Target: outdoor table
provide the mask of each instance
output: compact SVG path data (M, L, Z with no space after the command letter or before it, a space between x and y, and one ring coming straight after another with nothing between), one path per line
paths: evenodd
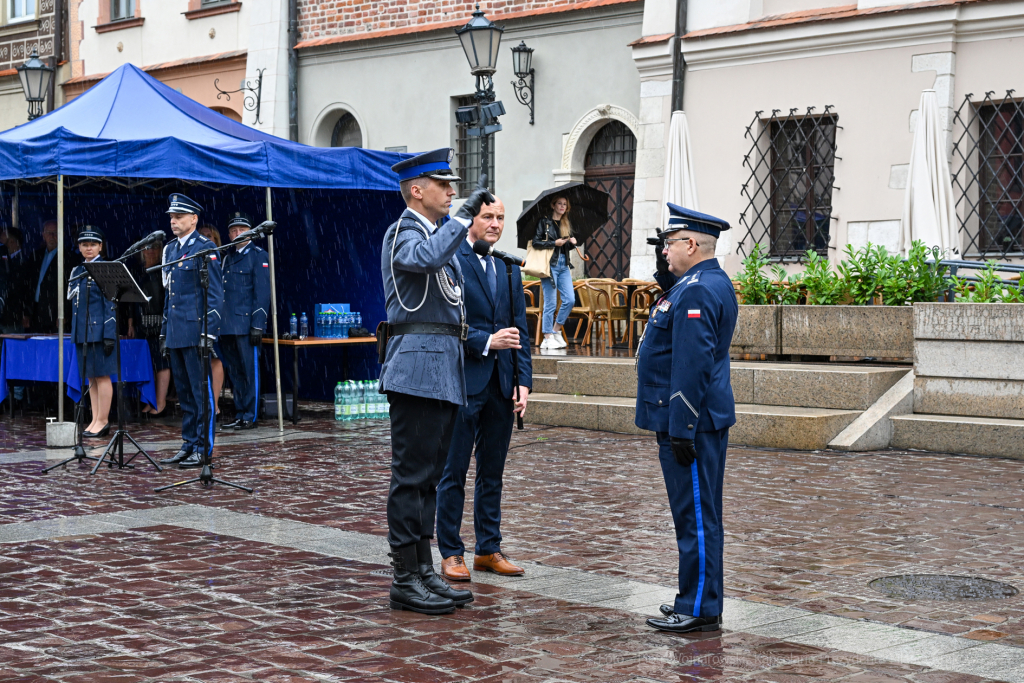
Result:
M293 384L292 388L293 408L292 423L297 424L299 420L298 401L298 376L299 348L306 346L341 346L343 354L343 367L344 379L347 379L347 346L361 344L376 344L376 337L371 336L367 337L331 338L308 337L302 340L292 339L278 339L278 345L293 347ZM273 345L273 338L264 337L261 343ZM278 410L283 410L283 406L279 406Z
M3 340L3 348L0 354L0 403L6 398L8 393L7 381L14 380L58 382L58 340L56 336L43 335L5 334L0 336ZM156 403L156 390L152 364L147 341L143 339L121 339L121 360L127 384L139 386L142 401L155 409ZM77 402L81 396L83 383L80 377L76 345L66 337L64 345L64 366L68 397ZM119 381L116 374L111 377L112 382Z

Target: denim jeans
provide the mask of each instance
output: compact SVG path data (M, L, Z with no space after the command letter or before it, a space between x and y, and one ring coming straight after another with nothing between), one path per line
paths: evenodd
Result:
M542 328L544 334L549 334L553 332L553 322L563 325L568 318L574 303L574 293L571 273L565 259L565 254L559 253L557 265L551 265L551 278L541 279L544 301ZM556 296L556 289L563 299L558 311L557 319L555 318Z

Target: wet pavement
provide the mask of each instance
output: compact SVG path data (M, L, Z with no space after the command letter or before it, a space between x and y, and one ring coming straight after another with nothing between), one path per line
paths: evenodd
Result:
M288 535L204 530L171 523L127 522L108 531L91 520L186 505L303 523L354 538L383 538L389 455L387 430L379 423L358 426L310 417L280 440L275 430L261 428L248 443L217 442L217 476L256 488L255 495L194 485L157 495L152 488L185 478L180 471L108 471L90 477L86 466L38 474L48 455L42 448L42 421L2 418L0 431L0 681L359 681L795 681L814 680L962 682L1023 679L1024 643L1024 598L950 602L890 599L867 586L872 579L900 574L974 575L1024 588L1024 462L917 453L842 454L730 449L725 488L726 590L734 605L770 605L847 619L857 633L839 641L735 621L731 632L679 637L651 632L635 612L598 605L599 596L559 599L557 592L475 582L476 603L450 616L427 617L388 610L382 562L310 549ZM535 426L514 434L505 481L503 547L514 559L606 579L671 587L675 577L674 539L652 438ZM1009 657L1009 664L960 666L947 655L948 671L865 654L857 639L885 624L916 636L955 635L958 648L973 641ZM176 449L177 426L158 423L131 429L161 457ZM3 533L28 524L47 531L32 540L12 540ZM467 546L472 544L472 524L463 526Z

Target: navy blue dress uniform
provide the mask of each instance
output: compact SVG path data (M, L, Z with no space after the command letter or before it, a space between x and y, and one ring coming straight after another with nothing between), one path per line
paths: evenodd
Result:
M69 281L67 297L72 306L71 339L75 343L83 378L103 377L117 374L115 347L118 337L115 322L115 304L104 297L98 284L87 276L79 280ZM88 225L80 231L77 242L91 241L102 244L105 240L102 232ZM85 273L85 268L79 264L71 272L71 279ZM103 261L99 255L94 261Z
M432 614L446 613L474 598L469 591L456 591L434 573L430 543L434 530L437 486L446 461L457 409L466 402L462 344L467 329L463 295L463 271L456 254L483 202L494 201L485 188L476 189L452 219L437 227L426 217L408 208L386 231L382 246L381 266L387 313L387 330L378 329L379 341L387 337L379 390L387 395L390 409L392 450L391 482L387 504L388 536L395 573L390 593L390 607ZM446 184L459 178L451 172L452 149L441 149L406 159L392 167L402 182L418 179L435 191L432 182ZM411 190L416 184L405 184Z
M222 429L250 429L255 426L259 393L259 354L270 305L270 285L269 260L267 252L250 242L240 249L231 249L224 254L222 267L224 296L219 343L222 359L232 384L236 409L235 420L224 425ZM250 216L236 211L228 223L228 229L239 226L249 230L252 226Z
M201 466L202 429L206 431L206 440L210 454L214 444L214 399L211 385L202 363L200 347L203 342L203 289L200 282L200 265L197 259L191 259L164 268L165 300L160 342L168 352L172 374L183 414L182 433L183 445L176 455L161 461L165 464L180 462L183 467ZM215 254L207 257L209 278L207 301L207 344L219 334L221 323L220 311L223 301L223 290L220 258ZM176 237L164 247L163 264L217 246L194 229L182 240ZM202 207L183 194L171 194L168 213L201 213ZM202 408L204 396L210 396L208 424L204 426Z
M466 276L465 299L469 329L465 345L465 368L467 404L459 408L445 467L437 492L437 542L442 558L462 557L466 550L460 535L465 498L465 482L475 445L476 467L474 503L475 555L481 558L501 551L500 509L504 468L513 426L514 395L512 354L517 353L521 386L532 388L532 369L521 272L518 266L513 266L512 292L510 294L505 264L491 256L485 257L486 269L465 239L460 246L457 255ZM521 349L494 350L487 347L490 335L509 327L517 327L523 344ZM514 305L515 320L510 319L509 295Z
M663 620L648 620L650 625L667 630L718 630L723 606L723 556L722 487L729 429L735 422L734 398L731 387L729 350L739 310L732 283L714 257L692 265L656 303L637 352L638 387L635 424L639 428L656 432L660 459L675 528L679 557L679 591L673 605L662 605ZM719 219L669 204L671 215L667 233L683 229L716 237L730 226ZM673 439L680 445L691 439L696 456L688 465L673 454Z

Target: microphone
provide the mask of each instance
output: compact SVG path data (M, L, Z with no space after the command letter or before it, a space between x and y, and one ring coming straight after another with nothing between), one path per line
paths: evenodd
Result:
M162 230L158 230L133 244L127 251L126 253L135 252L156 243L163 243L166 239L166 235Z
M490 243L485 240L477 240L472 247L473 251L480 256L485 256L490 255L502 261L507 264L516 265L521 267L526 264L520 257L500 251L494 249Z
M272 235L276 227L276 223L272 221L264 221L259 225L239 235L232 243L239 243Z

